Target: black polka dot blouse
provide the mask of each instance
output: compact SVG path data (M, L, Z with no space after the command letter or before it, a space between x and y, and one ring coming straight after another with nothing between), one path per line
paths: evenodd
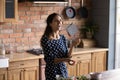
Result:
M47 36L42 36L41 41L41 45L43 49L44 55L44 59L46 63L45 74L46 80L56 80L56 75L59 75L65 78L68 77L68 74L66 66L64 62L56 63L54 63L54 59L57 58L66 58L67 56L68 51L66 37L65 39L64 35L60 35L60 38L56 40L56 39L51 40L46 37Z

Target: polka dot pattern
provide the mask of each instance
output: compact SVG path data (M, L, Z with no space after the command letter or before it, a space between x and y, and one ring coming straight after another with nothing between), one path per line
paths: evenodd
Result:
M50 40L45 36L44 35L41 39L41 45L43 49L44 55L44 59L46 63L45 73L46 79L47 80L57 80L55 79L56 75L60 75L65 78L68 77L68 74L66 66L64 63L65 62L56 63L55 65L54 60L56 58L66 58L67 56L68 51L67 47L67 43L65 37L62 35L60 35L60 38L56 40L55 39L51 40Z

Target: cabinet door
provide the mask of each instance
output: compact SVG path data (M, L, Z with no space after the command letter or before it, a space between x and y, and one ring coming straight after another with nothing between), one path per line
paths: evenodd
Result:
M5 69L0 69L0 80L7 80L7 70Z
M18 0L0 0L0 11L1 9L0 16L0 22L13 22L17 20L18 16Z
M96 52L92 53L92 72L101 72L106 70L106 52L104 51L100 51L102 52Z
M38 75L39 71L38 67L32 67L30 68L25 68L24 71L24 80L39 80L39 76Z
M14 69L12 70L8 70L8 80L23 80L23 69Z
M65 64L67 65L68 75L71 76L76 76L77 74L77 64L73 65Z
M40 76L40 80L45 80L45 65L40 65L40 74L39 72Z
M83 54L80 54L72 56L72 60L75 60L76 62L76 64L71 66L72 65L67 64L67 67L69 76L77 76L90 73L91 71L91 53L87 53Z
M87 59L89 60L82 60L77 63L77 76L85 74L89 74L91 71L91 60Z

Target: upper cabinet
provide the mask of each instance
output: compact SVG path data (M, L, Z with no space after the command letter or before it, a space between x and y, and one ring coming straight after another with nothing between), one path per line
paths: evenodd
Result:
M0 0L0 11L1 9L0 16L0 22L13 22L17 21L18 15L18 0Z

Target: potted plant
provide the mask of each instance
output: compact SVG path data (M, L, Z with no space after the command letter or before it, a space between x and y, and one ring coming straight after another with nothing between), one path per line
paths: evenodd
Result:
M80 30L81 31L83 32L81 33L85 33L86 38L92 39L98 30L98 28L99 30L98 25L91 21L89 21L85 22L85 23Z

